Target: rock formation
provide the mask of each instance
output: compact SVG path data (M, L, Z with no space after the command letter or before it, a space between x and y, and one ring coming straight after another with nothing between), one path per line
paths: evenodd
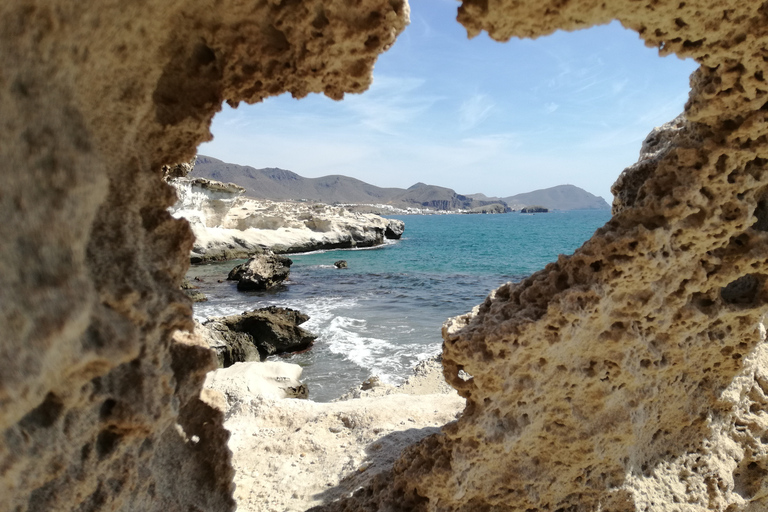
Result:
M260 361L261 357L251 335L243 332L234 331L224 324L215 319L211 319L202 324L195 322L194 333L199 337L215 352L218 362L218 366L226 368L238 362Z
M232 433L229 444L233 451L238 510L265 512L303 511L315 505L347 495L390 468L405 447L439 431L441 425L454 420L464 406L464 400L444 382L440 365L426 363L400 388L382 386L362 392L363 398L324 403L302 400L280 399L291 382L295 384L302 369L281 362L276 368L269 368L270 363L247 363L211 373L206 380L206 399L225 413L225 425Z
M226 279L237 281L237 289L241 291L254 290L265 290L276 286L288 278L292 262L289 258L275 254L269 250L260 250L258 253L251 257L248 261L233 268Z
M276 361L268 362L239 362L231 366L213 371L208 374L204 383L205 388L215 390L223 394L228 402L244 401L250 398L263 397L282 399L283 398L308 398L308 388L299 380L303 369L298 365Z
M395 240L399 240L404 232L404 223L395 219L389 219L384 234L385 234L385 238Z
M234 105L288 92L299 98L316 91L340 100L345 92L361 92L370 84L372 66L378 54L391 45L408 20L408 5L398 0L263 2L176 0L150 0L136 4L101 0L79 3L62 0L9 0L0 2L0 155L2 184L0 194L0 341L0 509L17 511L128 510L156 511L233 510L233 472L221 413L198 399L205 373L216 366L212 352L190 340L173 339L174 331L193 328L190 303L179 288L194 241L188 223L172 218L166 210L176 201L173 189L162 181L162 165L191 160L198 144L211 138L207 127L225 99Z
M202 325L210 327L221 333L227 345L241 346L245 341L224 332L228 330L234 333L241 333L247 335L251 345L255 346L262 360L269 356L284 353L301 351L310 347L316 338L315 335L299 326L309 320L309 316L293 309L271 306L236 315L212 318ZM245 353L245 349L235 348L236 352ZM234 359L233 362L239 361L246 361L250 359Z
M256 102L287 91L299 98L316 91L334 98L366 89L375 57L392 43L407 20L407 5L397 0L266 2L150 0L140 3L10 0L0 3L1 122L0 257L0 489L3 507L12 510L233 510L233 474L221 412L198 398L205 373L215 366L212 353L193 335L173 334L192 327L190 304L179 288L194 242L189 226L167 214L175 195L162 179L162 165L190 160L223 100ZM453 320L444 328L445 377L468 401L461 419L405 451L392 470L325 510L503 511L508 510L760 510L768 506L768 368L763 328L768 270L768 124L766 120L768 6L761 2L726 0L536 0L463 0L458 17L472 36L484 30L497 40L585 28L618 19L652 47L699 61L685 115L655 156L618 180L614 218L570 258L564 256L521 283L501 287L471 314ZM275 411L269 405L248 410L259 422Z
M524 207L519 211L522 213L546 213L550 210L547 210L549 209L542 206L533 205L535 206L528 206Z
M171 209L173 216L189 220L196 240L191 255L192 263L221 260L246 258L266 247L278 253L305 252L315 250L374 246L384 243L385 239L399 239L405 227L401 220L386 219L374 214L354 213L344 208L320 204L258 200L241 196L245 190L238 185L200 178L179 178L169 181L178 191L179 199Z
M203 302L208 300L206 296L202 292L198 291L198 287L192 284L185 278L184 278L181 283L180 287L189 298L194 302Z
M521 2L510 0L486 2L466 0L458 15L472 36L485 29L494 39L540 36L559 29L573 30L617 18L662 53L694 58L702 65L691 77L692 91L683 117L647 140L640 162L622 174L615 187L614 217L572 256L564 256L521 283L502 286L470 314L452 320L444 326L444 367L446 379L467 399L467 408L459 421L407 451L389 473L352 497L322 510L513 511L764 510L768 505L768 396L765 331L761 323L766 310L768 265L766 206L768 143L765 47L768 42L768 8L759 2Z

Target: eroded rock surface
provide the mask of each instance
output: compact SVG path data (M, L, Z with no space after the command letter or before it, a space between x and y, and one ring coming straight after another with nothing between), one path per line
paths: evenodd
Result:
M348 499L322 510L515 511L763 510L768 504L768 422L765 373L765 331L760 323L766 310L768 266L766 210L768 131L766 120L768 8L759 2L564 2L464 1L458 17L472 35L484 29L494 38L532 37L618 19L663 53L695 58L702 66L691 76L692 91L683 116L648 139L640 162L617 180L614 217L572 256L564 257L520 283L502 286L470 314L450 320L444 327L444 368L446 377L467 399L467 408L459 421L407 451L389 473Z
M172 338L175 330L192 328L191 304L179 288L194 242L187 222L173 219L167 210L175 201L173 189L162 181L162 165L191 160L199 143L209 139L208 124L225 99L234 105L288 92L298 98L317 91L338 99L346 92L362 92L370 83L373 63L379 53L390 46L407 21L408 5L398 0L263 2L221 1L215 5L197 0L153 0L137 3L96 0L85 3L57 0L9 0L0 2L0 180L0 433L0 509L18 511L126 510L221 511L234 508L231 463L221 414L198 399L205 373L216 365L208 347Z
M262 360L269 356L283 353L300 351L310 348L317 336L299 326L309 320L309 316L296 310L274 306L269 306L240 314L223 317L213 317L202 325L222 332L226 330L231 331L226 339L230 340L236 333L242 333L250 338L250 342L258 351Z
M173 216L189 220L196 241L191 254L191 263L247 258L265 248L281 253L290 253L343 248L368 247L383 244L386 239L399 239L404 231L404 221L383 218L378 215L350 211L346 208L321 204L259 200L242 196L244 189L238 185L200 178L182 178L171 180L180 198L171 209Z
M199 399L204 373L214 366L211 352L194 336L172 334L192 327L190 304L179 289L193 244L190 228L167 213L176 198L162 179L163 164L188 161L208 135L207 126L223 100L253 102L287 91L299 98L315 90L334 98L366 89L375 56L391 44L407 18L407 5L396 0L272 2L255 3L152 0L140 3L10 0L0 3L1 173L0 222L0 495L9 510L232 510L232 473L221 412ZM474 311L445 325L444 375L468 400L461 420L407 450L392 469L327 510L503 511L508 510L759 510L766 507L768 377L761 321L766 305L768 151L767 88L768 7L760 2L728 0L660 1L464 0L458 17L472 35L486 29L493 38L532 37L618 20L662 52L697 59L689 102L668 146L639 171L618 181L614 218L571 257L563 257L519 284L502 286ZM255 405L249 413L262 420L276 409ZM261 504L258 494L242 500Z
M228 326L215 320L210 320L202 324L196 321L194 331L215 353L220 367L228 367L238 362L260 361L261 357L252 336L246 333L231 330Z
M235 374L232 379L217 379L218 374L226 375L230 369L210 373L205 385L214 393L225 395L217 402L226 416L225 426L233 433L229 444L233 451L236 488L235 495L239 512L300 512L327 501L348 495L391 467L405 447L439 431L439 427L456 419L465 402L455 391L444 383L441 370L429 364L430 372L425 372L425 364L402 388L387 387L386 392L330 403L316 403L309 400L279 399L287 381L275 381L270 375L293 379L289 365L281 362L282 370L271 372L260 363L236 364L233 370L252 370L257 374L254 379Z
M264 290L275 287L280 284L288 278L292 261L287 257L275 254L269 250L261 250L246 262L233 268L226 279L237 281L237 289L241 291L256 290Z

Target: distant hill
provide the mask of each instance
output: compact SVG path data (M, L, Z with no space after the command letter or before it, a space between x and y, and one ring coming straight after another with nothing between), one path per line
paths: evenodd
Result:
M194 169L189 176L202 177L219 181L234 183L245 188L248 196L256 198L279 200L311 200L328 203L340 202L345 203L384 203L393 196L403 192L401 188L381 188L350 177L335 175L326 176L319 178L305 178L293 172L277 168L256 169L252 167L228 163L209 157L201 155L196 158Z
M430 208L440 210L469 209L485 206L493 203L488 201L479 201L459 194L448 188L418 183L407 189L397 188L381 188L350 177L333 175L316 178L305 178L293 172L277 168L256 169L252 167L228 163L208 156L199 155L190 176L206 178L224 182L234 183L245 188L249 197L277 200L310 200L327 203L391 204L403 208L411 207Z
M609 209L610 206L602 197L596 196L580 188L573 185L561 185L553 187L502 198L504 202L514 209L519 209L522 207L532 205L539 205L551 209L569 210L578 209Z
M480 193L475 193L473 194L466 194L467 197L471 198L476 200L489 202L496 203L504 202L502 198L496 197L489 197L484 194Z
M225 162L208 156L199 155L190 176L206 178L236 184L246 189L246 195L256 198L276 200L309 200L326 203L387 204L402 208L415 207L442 210L456 210L497 211L505 209L507 205L515 209L534 204L542 205L551 209L610 208L604 200L572 185L566 185L505 198L487 197L482 194L461 195L449 188L421 183L417 183L407 189L397 188L381 188L347 176L331 175L318 178L305 178L293 172L277 168L258 169ZM523 196L532 196L530 202ZM500 205L493 208L484 208L491 205ZM565 188L560 192L547 192ZM536 194L545 193L545 197Z
M440 210L469 209L485 205L490 203L474 200L466 196L458 194L453 190L448 188L431 185L429 185L420 182L412 186L402 193L392 198L396 201L400 201L405 203L418 204Z

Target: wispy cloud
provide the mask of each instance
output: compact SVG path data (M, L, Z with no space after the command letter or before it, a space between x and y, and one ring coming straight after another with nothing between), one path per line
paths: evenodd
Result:
M420 78L385 76L377 75L370 89L363 95L348 95L343 104L356 121L365 127L384 134L393 135L400 133L400 128L425 113L433 104L441 99L438 95L419 94L419 90L424 86L425 80Z
M491 98L485 94L475 94L460 104L459 110L460 126L462 130L468 130L474 128L488 118L495 105Z
M483 136L464 138L460 141L463 147L470 149L475 149L480 148L493 150L496 149L515 149L522 146L522 137L516 133L497 133Z

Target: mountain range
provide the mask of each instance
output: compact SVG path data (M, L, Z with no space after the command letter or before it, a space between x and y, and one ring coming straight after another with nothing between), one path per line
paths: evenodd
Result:
M400 208L414 207L441 210L464 210L487 211L491 205L516 210L526 206L537 205L552 209L570 210L575 209L606 209L610 207L605 200L573 185L563 185L502 198L476 194L462 195L449 188L417 183L407 189L378 187L354 178L341 175L332 175L315 178L305 178L291 171L278 168L265 168L261 169L229 163L207 156L199 155L190 176L206 178L236 184L245 188L245 194L254 198L276 200L308 200L326 203L363 204L387 204Z

